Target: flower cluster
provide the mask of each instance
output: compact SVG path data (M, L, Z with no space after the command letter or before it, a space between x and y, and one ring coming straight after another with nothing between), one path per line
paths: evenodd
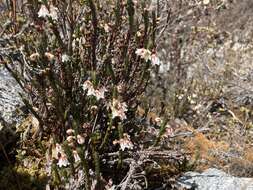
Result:
M57 165L60 167L66 167L70 164L67 158L67 156L64 151L61 145L57 143L55 146L55 149L53 153L52 153L54 158L58 159L58 161Z
M124 137L118 140L113 141L114 146L115 145L118 144L120 145L120 149L123 151L126 149L133 149L133 143L131 141L130 136L126 133L124 133L123 136Z
M95 96L97 100L104 99L105 97L105 92L108 90L104 87L100 88L101 89L96 89L94 88L92 83L88 80L84 82L82 87L84 91L87 90L88 90L87 92L87 96Z
M126 119L127 118L125 112L127 112L127 106L125 102L120 102L119 100L115 99L113 99L112 104L110 107L111 107L112 114L112 118L114 118L118 117L122 120Z
M151 61L151 64L154 65L160 65L160 60L156 54L155 53L151 53L150 50L144 48L140 48L135 51L136 55L141 57L142 60L143 58L146 62Z
M140 57L146 61L146 62L151 60L151 55L152 55L150 51L148 49L142 48L138 48L140 49L137 49L135 53L136 53L136 55L140 56Z
M77 136L74 135L75 131L72 129L68 129L66 132L68 136L67 137L66 139L69 147L70 147L73 149L72 152L73 158L74 156L74 161L77 162L81 161L80 157L76 149L76 143L78 143L80 145L84 144L85 140L85 139L82 135L78 134ZM57 143L55 146L55 148L52 154L54 158L55 158L58 160L57 165L60 167L67 167L70 163L64 150L61 145Z
M67 54L63 54L62 57L62 62L64 63L70 61L70 58Z
M83 137L84 136L79 134L75 136L74 133L76 132L72 129L68 129L66 132L68 136L67 135L67 139L66 139L69 144L69 145L73 147L74 145L75 140L79 145L80 145L84 144L85 140L85 138Z
M58 9L54 6L52 4L49 6L49 10L45 5L41 5L41 7L38 13L38 17L45 18L49 17L53 19L54 20L58 20Z

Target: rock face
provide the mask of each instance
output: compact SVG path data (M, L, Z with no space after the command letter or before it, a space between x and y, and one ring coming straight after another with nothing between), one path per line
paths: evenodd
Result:
M20 92L20 89L17 83L16 82L8 72L3 67L1 68L0 66L0 119L5 120L7 123L12 124L16 123L19 120L18 115L19 114L15 113L18 107L21 106L22 106L22 102L20 96L19 98L18 92Z
M21 121L22 118L20 114L17 113L17 108L23 105L21 99L18 94L19 91L20 93L20 87L19 89L18 85L9 73L2 67L0 67L0 141L1 145L0 152L0 170L6 161L5 155L6 152L10 160L11 159L14 158L14 151L13 147L15 146L17 138L15 131L15 124L16 124ZM5 149L5 153L3 152L2 149L2 145Z
M187 172L183 177L179 178L178 183L179 187L184 189L195 190L253 190L253 178L240 178L232 176L222 171L217 169L212 168L207 170L202 173L191 172Z

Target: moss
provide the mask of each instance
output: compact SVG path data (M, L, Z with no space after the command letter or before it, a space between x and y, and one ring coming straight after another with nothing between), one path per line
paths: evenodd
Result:
M29 169L20 167L16 167L8 166L9 167L4 167L0 172L0 189L17 190L40 190L45 189L46 181L47 183L47 178L46 176L42 174L38 175L34 175L39 172L37 171L36 173L33 169Z

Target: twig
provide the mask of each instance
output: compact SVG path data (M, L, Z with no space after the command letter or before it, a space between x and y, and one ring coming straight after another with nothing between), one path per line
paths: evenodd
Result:
M202 129L198 129L192 132L184 132L180 133L170 136L170 138L181 137L186 137L195 136L193 135L197 132L198 133L204 132L208 132L211 130L208 128L200 128Z
M92 134L95 130L98 117L98 114L96 114L96 115L93 126L92 130Z
M172 159L177 159L184 156L182 155L184 154L177 152L179 151L170 151L162 150L164 151L159 150L155 150L149 149L151 150L145 150L134 152L130 151L126 151L122 152L124 158L124 155L128 155L128 157L142 157L143 155L143 159L150 158L155 158ZM117 157L119 153L119 151L115 152L104 154L104 156L115 157Z
M13 22L9 20L8 20L3 24L3 28L1 32L0 33L0 37L2 37L5 32L8 28L9 27L14 24L13 23Z
M18 32L17 31L17 22L16 24L17 18L16 13L17 11L16 10L17 6L16 8L17 4L16 0L12 0L12 7L13 5L12 10L12 15L13 13L12 17L13 15L14 27L14 33Z
M133 177L134 173L135 173L137 164L136 163L135 161L132 161L130 165L130 166L126 179L125 178L122 180L125 180L121 182L119 186L121 186L121 190L126 190L128 185L129 185L130 182L132 177Z
M136 179L134 178L140 178L140 177L144 179L145 183L145 189L149 188L148 187L148 182L147 178L144 174L140 173L141 174L137 174L132 177L132 178Z

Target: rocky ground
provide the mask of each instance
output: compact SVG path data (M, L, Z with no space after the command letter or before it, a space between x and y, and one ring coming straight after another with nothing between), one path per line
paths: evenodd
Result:
M211 169L206 170L202 173L192 172L188 172L184 174L185 175L178 179L178 185L182 188L186 189L205 190L252 190L253 188L253 178L242 178L234 177L220 170L215 169L213 168L209 168Z
M153 79L153 85L148 92L152 95L150 101L154 105L162 105L167 108L166 112L172 119L171 125L176 125L172 122L176 120L181 120L181 130L176 129L174 133L186 135L181 138L176 138L176 144L182 143L185 151L192 153L193 161L197 156L197 168L194 169L200 172L199 174L195 173L193 178L189 179L192 188L194 180L197 186L196 189L244 189L252 189L252 160L253 108L253 90L252 43L252 11L252 1L244 1L211 1L208 5L203 7L198 11L206 11L198 21L194 33L189 32L184 37L188 40L180 50L181 54L181 69L178 73L177 61L169 59L165 50L160 52L164 60L162 67L163 72ZM182 30L187 30L193 25L186 13L178 27ZM229 180L222 177L224 173L220 176L219 171L209 170L215 178L205 176L205 172L200 174L207 169L215 167L225 171ZM248 185L240 185L240 181L232 181L238 177L248 177L247 181ZM153 109L158 113L163 113L162 109ZM221 4L226 8L217 11ZM171 28L168 38L173 32ZM172 46L169 42L165 47ZM195 36L193 41L190 41L192 36ZM186 52L191 52L191 58ZM177 36L178 29L173 37ZM187 177L182 179L187 181ZM174 81L178 78L178 82Z

